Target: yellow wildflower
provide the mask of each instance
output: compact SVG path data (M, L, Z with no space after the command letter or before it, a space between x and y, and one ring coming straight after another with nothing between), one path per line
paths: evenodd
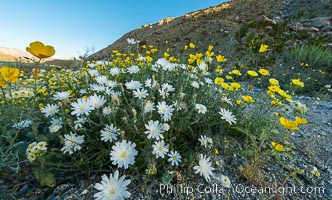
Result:
M263 76L267 76L270 75L268 70L262 68L261 70L260 68L258 72Z
M224 79L220 77L216 77L218 78L215 78L214 83L218 85L221 85L224 81Z
M261 44L259 51L261 53L262 53L269 50L268 47L268 45Z
M286 128L292 130L297 130L299 129L298 124L296 121L289 120L283 117L280 117L280 123Z
M238 83L231 83L231 87L235 89L236 90L240 89L241 87L242 86Z
M36 41L31 43L30 43L29 47L26 48L26 52L27 51L33 55L41 59L43 58L47 58L53 56L55 53L54 47L49 45L45 46L42 42L38 41Z
M269 91L274 92L276 92L281 89L279 87L275 85L272 85L268 87Z
M217 66L215 71L219 74L222 74L223 72L223 71L220 65Z
M189 47L193 49L195 48L195 44L191 42L190 44L189 42Z
M296 85L294 86L304 87L304 83L299 80L301 79L292 79L292 84Z
M20 72L19 69L15 68L10 68L6 66L2 66L0 69L0 79L1 81L0 86L3 86L4 84L4 81L15 82L16 82L18 81L18 77ZM3 85L1 85L2 83Z
M216 55L217 62L226 62L227 60L224 56L220 55L218 55L217 57Z
M38 68L34 68L33 71L33 76L36 80L38 76L40 71L39 70Z
M271 78L270 77L269 82L272 86L279 86L279 81L277 79Z
M234 90L230 88L232 87L228 84L226 83L225 83L221 83L222 88L228 90Z
M248 69L247 74L254 77L258 76L258 73L254 71L250 70L249 71Z
M241 100L236 100L236 102L238 105L242 105L244 102Z
M146 61L148 62L150 62L154 59L152 57L148 56L146 56Z
M271 144L274 148L275 150L280 152L284 152L285 150L283 146L283 145L275 143L276 142L272 141Z
M247 95L243 95L242 98L243 100L249 103L252 103L256 101L251 97L252 96Z
M307 124L307 120L305 118L301 118L297 116L296 115L295 120L298 124Z
M215 149L215 154L218 155L219 153L218 149Z
M209 45L208 48L207 52L208 51L213 51L211 50L215 47L211 45Z
M234 78L232 76L226 75L225 79L226 78L228 80L232 80Z
M170 55L166 52L164 52L164 58L168 58Z
M213 57L214 56L214 52L208 51L206 51L206 56L209 57Z
M240 71L238 70L233 70L228 73L231 75L241 76L242 75Z
M277 106L282 105L282 101L279 100L275 101L277 100L272 100L271 103L272 106Z

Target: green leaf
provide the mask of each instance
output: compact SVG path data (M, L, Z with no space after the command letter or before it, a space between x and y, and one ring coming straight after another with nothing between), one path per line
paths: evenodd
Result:
M303 181L296 175L294 177L297 182L301 185L303 185Z
M256 151L254 150L243 150L239 152L241 156L252 156L256 154Z
M44 172L46 171L39 169L41 168L37 168L34 172L36 178L42 187L43 186L54 187L56 183L56 180L54 174L50 172Z
M163 175L161 179L161 183L164 184L170 184L174 176L175 175L167 173Z

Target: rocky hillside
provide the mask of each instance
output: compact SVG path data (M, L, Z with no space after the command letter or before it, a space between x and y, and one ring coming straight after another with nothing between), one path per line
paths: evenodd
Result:
M183 46L191 42L195 43L198 51L204 52L209 44L214 45L214 52L222 54L228 58L239 58L243 56L240 51L249 46L246 37L251 33L260 32L261 34L259 39L263 42L270 44L271 37L264 37L269 34L280 35L284 35L281 41L284 46L279 48L283 50L293 45L298 44L296 41L287 41L289 32L295 32L295 35L301 35L299 39L303 41L310 36L318 34L322 45L328 46L332 36L331 15L332 17L332 0L273 0L234 0L216 6L192 12L180 17L172 18L166 18L153 24L146 24L139 28L127 33L115 42L104 49L90 56L88 60L95 60L108 58L113 50L118 50L125 53L128 49L127 38L133 38L140 41L140 45L146 44L153 45L158 48L160 53L164 52L166 48L170 48L174 55L183 51ZM164 45L167 39L169 45ZM303 31L308 33L302 35ZM229 64L235 64L230 62Z

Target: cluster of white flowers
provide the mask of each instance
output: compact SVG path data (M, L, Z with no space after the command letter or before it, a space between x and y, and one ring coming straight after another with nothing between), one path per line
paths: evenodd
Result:
M128 68L110 67L110 63L98 61L89 63L87 70L83 73L86 83L85 87L80 89L79 93L70 91L58 91L54 93L50 102L41 108L41 112L50 122L49 131L53 133L62 134L63 138L61 152L71 155L78 151L89 150L88 146L90 141L86 141L90 136L86 134L93 130L86 130L95 125L99 128L97 132L101 142L109 148L109 158L112 165L125 170L135 165L135 160L141 150L141 143L134 141L132 137L132 128L134 128L136 136L150 143L150 153L154 156L153 160L158 162L162 160L169 163L170 167L176 167L180 165L184 155L172 142L177 139L170 135L175 128L176 120L187 114L199 116L194 121L206 120L207 113L213 112L214 108L208 105L204 95L214 95L224 103L225 108L217 107L220 111L221 118L232 125L237 123L237 119L230 110L225 109L233 105L231 100L222 95L222 91L214 88L212 79L208 77L209 73L207 72L208 64L204 62L200 63L197 69L191 70L189 66L171 62L164 58L160 58L146 69L142 69L141 65L132 64ZM117 169L114 174L109 177L103 174L101 183L96 183L95 188L100 191L94 195L95 199L119 199L131 196L126 190L130 180L124 180L125 176L120 177ZM214 176L211 158L201 153L198 165L194 167L195 173L199 174L209 181ZM212 138L200 134L198 140L203 148L210 149L214 146ZM177 75L181 74L187 77L180 83L173 82L167 78L168 74ZM220 179L226 187L229 186L229 179L224 177ZM128 39L128 44L134 44L138 41L133 39ZM144 73L149 69L152 74ZM210 91L204 90L206 86ZM128 127L132 122L133 127ZM102 70L97 66L102 66Z
M45 154L47 150L47 143L46 141L42 141L40 142L34 142L29 144L27 149L26 152L27 160L28 158L29 162L33 162L36 158L41 156Z
M292 111L293 111L303 114L307 112L308 110L305 104L304 104L299 101L295 101L291 100L290 105L292 109Z
M5 94L5 97L7 100L11 99L26 98L30 98L34 96L34 92L30 89L23 89L19 90L13 91L10 93Z

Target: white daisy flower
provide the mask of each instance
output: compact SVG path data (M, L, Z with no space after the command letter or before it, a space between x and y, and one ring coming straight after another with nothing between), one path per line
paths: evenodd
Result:
M221 118L225 120L230 124L234 123L235 124L237 119L236 118L231 111L229 111L223 108L222 107L219 113L221 116Z
M138 81L131 80L131 81L125 83L126 88L130 90L133 90L138 89L142 87L142 84Z
M128 38L126 39L127 43L131 45L131 44L135 44L140 41L136 41L136 40L132 38Z
M176 151L171 151L168 155L169 157L168 162L171 162L171 165L174 166L174 165L178 166L181 161L181 155Z
M231 187L231 183L229 178L227 176L221 175L220 177L221 185L226 188L230 188Z
M55 126L50 126L49 129L50 133L55 133L62 128L58 125L53 125Z
M195 88L199 88L200 86L200 85L197 81L193 81L191 84L191 86Z
M108 66L110 64L109 61L101 60L99 60L95 62L97 66L98 65L103 66Z
M225 102L230 105L233 105L232 101L230 101L232 100L226 97L222 97L221 100L223 102Z
M94 68L96 67L96 64L94 63L89 63L88 66L93 69Z
M145 134L148 134L147 138L150 139L152 138L157 140L162 139L164 138L162 134L164 132L163 125L164 124L159 123L158 119L157 121L150 120L147 125L146 123L145 126L147 130L146 132L145 130Z
M115 126L112 124L108 125L106 125L106 127L102 130L100 131L102 139L101 137L101 139L102 141L109 142L107 141L112 142L114 140L116 140L119 134L120 129L119 129Z
M195 104L195 109L196 109L198 113L203 114L205 114L207 111L207 109L205 105L201 104Z
M213 80L209 78L205 78L204 80L206 84L207 83L208 85L212 85L213 84Z
M164 158L164 157L168 151L168 147L165 144L163 140L159 140L161 141L155 141L155 143L153 145L153 151L152 153L156 155L156 158L160 158L158 157Z
M58 118L52 118L50 122L51 124L51 126L60 126L58 127L62 128L62 123L63 125L62 118L60 117Z
M117 169L114 174L114 177L111 173L109 179L105 174L102 176L102 180L100 183L96 183L94 187L96 189L100 191L93 195L96 200L118 200L130 197L131 193L127 191L127 187L130 183L132 181L128 180L125 180L125 175L119 178L119 173Z
M55 114L59 112L59 106L54 104L48 104L40 111L47 117L51 117L55 115Z
M79 116L84 115L88 116L89 114L94 108L91 104L90 102L83 98L79 98L81 99L77 99L77 101L71 103L72 109L73 111L70 113L73 115Z
M95 79L97 83L101 85L105 85L106 84L108 80L106 76L102 75L98 75L98 77L97 75Z
M68 91L64 91L62 92L58 92L53 95L53 100L57 100L61 101L63 100L71 97L71 93L67 92Z
M121 141L123 142L116 142L114 146L113 145L112 150L110 154L113 166L114 165L116 165L121 168L122 167L125 169L127 169L129 164L130 165L131 165L135 163L135 156L139 153L135 150L136 144L134 143L128 142L125 140Z
M201 71L206 72L207 67L208 67L207 63L203 62L199 64L198 67Z
M140 70L140 68L138 66L134 65L128 68L127 69L128 73L133 74L135 74L139 72Z
M109 106L105 107L104 107L102 111L102 112L104 116L108 115L112 112L112 108Z
M74 127L76 130L83 127L83 124L88 120L86 118L82 117L78 117L77 120L74 121Z
M146 58L142 56L139 56L138 59L140 61L146 61Z
M173 110L174 110L173 105L168 106L164 100L163 102L159 102L157 106L158 112L162 117L164 121L169 121L171 118Z
M162 86L162 90L165 90L167 92L171 92L175 91L175 88L171 85L167 83L163 83Z
M118 86L118 83L115 81L111 81L111 80L107 82L106 85L108 88L112 90L114 88Z
M199 141L202 143L200 144L206 148L211 148L213 144L213 140L209 137L201 135L199 139Z
M91 86L91 90L97 92L104 92L106 88L104 85L96 84L92 84Z
M92 69L88 70L89 75L92 76L98 76L99 75L99 71L95 69Z
M286 114L289 113L293 112L293 108L291 106L284 104L282 108L282 111L281 112Z
M169 124L167 123L163 123L163 127L164 131L168 131L170 128Z
M205 155L201 154L200 157L199 164L198 166L194 166L193 169L197 171L195 171L196 175L198 173L205 178L208 183L210 180L210 176L214 176L212 171L215 169L212 167L211 166L210 158Z
M147 97L148 95L148 94L147 90L143 89L136 89L133 93L135 97L139 99L143 99Z
M152 112L155 108L154 103L149 100L145 103L144 108L144 113Z
M95 109L97 109L103 106L106 102L105 98L102 96L101 96L94 94L93 96L89 96L88 100L90 104Z
M120 74L121 72L121 70L119 68L115 67L113 69L112 67L109 71L111 75L116 76Z
M305 104L304 104L299 101L295 101L291 100L290 104L293 109L302 114L306 113L308 110L308 109Z
M150 88L152 88L152 79L147 79L147 81L146 79L144 83L145 87Z
M80 136L77 136L72 133L68 134L66 134L64 135L65 139L65 146L61 149L64 153L68 153L71 154L76 151L81 149L81 146L80 146L84 141L84 135Z

